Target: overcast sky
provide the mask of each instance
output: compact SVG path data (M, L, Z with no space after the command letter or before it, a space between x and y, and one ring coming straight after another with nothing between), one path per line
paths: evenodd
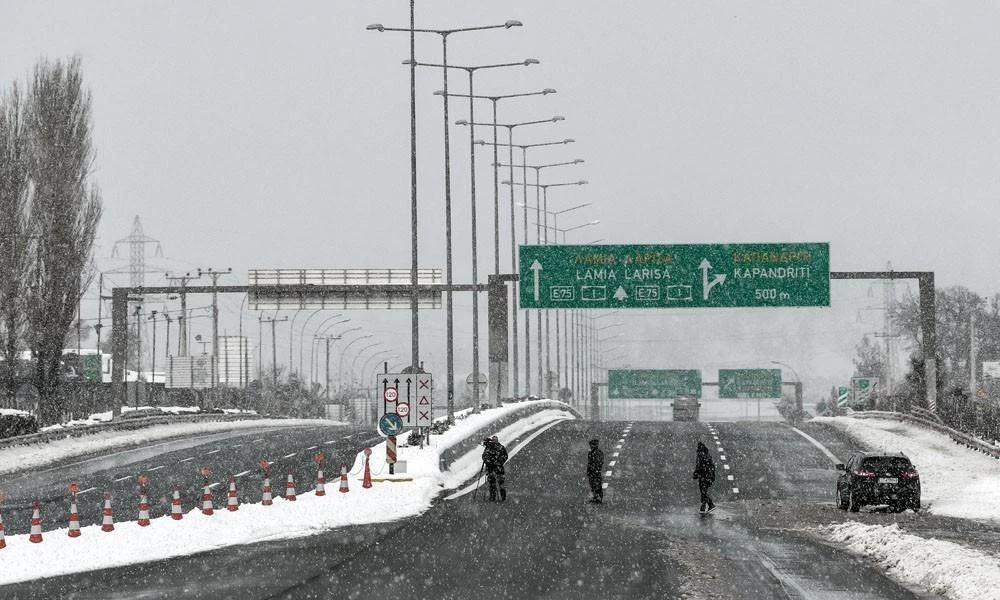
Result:
M830 242L833 270L931 270L939 286L964 285L986 296L997 292L1000 83L994 68L1000 52L1000 5L992 2L709 2L552 0L494 3L417 0L417 26L435 28L491 25L518 18L525 27L454 35L449 40L449 62L476 66L537 58L542 64L477 73L477 93L502 94L556 88L557 95L500 101L500 122L517 122L563 115L565 122L516 129L516 144L575 139L574 144L529 150L529 164L585 160L583 165L543 170L543 183L587 179L590 185L549 190L550 210L594 203L562 217L560 227L600 219L600 224L567 234L569 242L626 243ZM366 31L366 25L407 26L406 0L295 2L10 1L0 4L0 84L26 79L38 57L82 56L86 82L93 93L97 181L105 197L97 264L107 272L128 265L109 258L115 241L128 235L135 215L141 216L146 234L161 241L167 259L149 265L170 270L231 267L242 282L248 269L275 267L409 267L409 119L407 35ZM704 369L708 381L718 366L768 366L771 359L791 363L818 395L850 377L853 348L863 334L882 330L883 285L833 283L831 309L642 312L602 320L623 322L619 366ZM421 267L444 267L443 135L440 69L418 70ZM451 127L456 281L469 281L469 141L466 127ZM480 151L478 162L481 275L492 270L492 156ZM405 357L409 347L408 315L395 313L348 314ZM471 369L469 297L456 297L456 372ZM444 311L423 318L428 363L443 373ZM418 61L440 61L440 37L418 38ZM239 298L227 300L225 329L235 328ZM451 71L450 90L466 92L465 72ZM453 101L450 120L469 118L465 101ZM489 120L486 102L477 106L477 120Z

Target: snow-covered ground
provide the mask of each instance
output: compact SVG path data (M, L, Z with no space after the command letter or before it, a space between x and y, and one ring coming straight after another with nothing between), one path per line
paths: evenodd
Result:
M916 425L892 420L835 417L816 419L840 428L872 448L905 452L921 474L922 502L926 511L943 516L993 522L1000 521L1000 461L954 443L948 436ZM816 533L852 552L869 558L881 566L890 577L907 584L918 585L952 600L1000 600L1000 552L985 552L947 541L905 533L897 525L885 526L848 522L819 528Z
M243 421L219 421L182 423L158 425L130 431L108 431L50 441L45 443L0 449L0 475L16 471L48 465L64 459L103 451L137 446L153 441L181 436L244 429L255 429L273 427L289 427L343 425L343 422L311 419L259 419Z
M235 545L278 539L301 537L348 525L394 521L419 514L429 508L433 499L443 490L475 478L480 468L480 448L476 447L455 461L448 472L439 471L439 459L442 451L530 403L523 402L464 416L443 434L431 437L425 448L400 446L397 451L397 459L406 463L405 472L392 477L395 481L379 481L370 489L361 488L365 457L359 453L349 476L350 493L338 493L339 479L328 471L327 495L318 498L312 491L301 492L295 503L276 496L273 506L247 503L234 512L218 509L225 502L224 493L216 495L214 516L203 515L197 507L187 506L183 520L175 521L168 516L154 519L149 527L141 527L134 521L117 523L113 532L103 532L98 525L84 527L80 538L69 538L66 529L45 530L43 543L30 543L26 534L6 537L7 548L0 550L0 584L164 559ZM533 430L573 417L566 411L540 407L539 411L495 432L503 443ZM377 480L389 478L385 464L385 447L383 443L373 449L370 461L372 476ZM523 445L508 449L514 456ZM280 482L274 479L271 484L277 489ZM94 440L86 438L92 444L105 443ZM141 435L148 436L151 430L144 430Z

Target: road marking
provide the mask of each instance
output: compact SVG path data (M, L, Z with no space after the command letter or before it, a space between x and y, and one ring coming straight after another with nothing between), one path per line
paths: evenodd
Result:
M313 450L318 448L318 446L311 446L306 449L307 451L309 450Z
M606 483L602 483L602 489L607 489L609 484L605 482Z
M148 472L152 472L157 470L165 468L165 466L164 465L160 465L152 468L148 470Z
M335 440L325 441L326 446L327 445L331 445L336 443L336 441ZM349 436L344 438L342 439L348 439L351 437Z
M828 449L820 442L799 429L794 427L789 427L794 431L800 435L816 447L835 464L839 464L841 461Z
M221 451L221 448L220 448L212 451L210 451L206 453L208 455L215 454Z
M234 448L238 448L242 446L242 444L236 444L230 447Z
M508 459L514 456L529 443L544 432L570 418L563 418L552 422L538 429L521 442L509 452ZM474 491L479 485L483 477L477 477L474 481L470 482L466 487L444 498L446 500L450 500L458 498ZM606 482L603 487L607 487Z
M253 443L263 443L265 441L262 437L261 439L254 440Z
M76 495L80 495L89 492L94 491L97 489L95 487L91 487L89 488L81 491Z
M222 482L218 482L208 485L209 489L212 489L222 484L220 483Z
M727 464L722 466L725 468L723 469L729 470L730 468L731 467Z
M121 478L114 479L114 482L118 482L126 480L131 478L132 477L130 474L129 476L119 477Z
M235 475L235 477L241 477L246 475L250 473L250 471L245 471Z
M734 493L739 493L739 488L734 487L733 490Z
M621 444L620 444L615 447L617 450L621 450L621 449L623 445Z
M723 459L723 461L727 460L725 455L720 455L722 461Z
M616 452L611 456L615 457L619 457L620 453L618 452Z
M732 475L728 475L727 478L729 481L733 481L734 480L734 476Z
M182 459L180 462L182 463L191 461L195 459L195 457L190 457L188 458Z
M295 454L297 453L292 453L287 455L286 455L282 458L291 458L297 455Z
M614 466L616 465L617 461L613 461L615 460L609 462L609 466L613 467Z
M607 477L611 477L612 475L612 471L610 470L608 470L605 474L604 476Z

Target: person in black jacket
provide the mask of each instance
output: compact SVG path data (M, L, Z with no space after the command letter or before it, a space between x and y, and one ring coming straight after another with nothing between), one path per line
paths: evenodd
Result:
M599 447L599 439L590 439L589 444L591 449L588 454L587 475L588 480L592 494L591 503L599 504L603 502L603 480L604 454Z
M484 449L482 458L489 485L490 501L497 501L497 493L499 489L499 501L505 501L506 497L505 478L505 472L504 465L508 458L507 450L498 440L495 435L490 438L486 438L483 443Z
M708 493L709 488L713 485L715 478L715 465L708 448L702 442L698 442L696 454L696 464L693 476L698 482L701 503L700 512L704 513L714 511L715 505Z

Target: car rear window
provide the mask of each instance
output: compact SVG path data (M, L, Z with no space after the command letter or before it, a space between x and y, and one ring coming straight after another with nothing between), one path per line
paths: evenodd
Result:
M868 457L863 460L864 467L875 470L903 471L912 468L911 462L907 458L899 457Z

